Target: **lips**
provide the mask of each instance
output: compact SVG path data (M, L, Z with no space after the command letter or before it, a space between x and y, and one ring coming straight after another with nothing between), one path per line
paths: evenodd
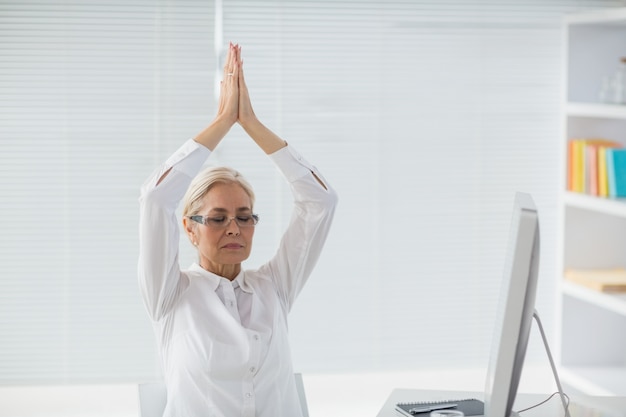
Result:
M243 248L243 245L236 243L230 243L223 246L222 247L222 248L227 249L239 249Z

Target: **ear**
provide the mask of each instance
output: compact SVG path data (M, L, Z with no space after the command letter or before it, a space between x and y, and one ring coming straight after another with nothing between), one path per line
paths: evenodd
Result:
M188 217L183 217L182 221L183 225L184 228L189 237L192 242L192 244L195 240L194 234L195 228L194 222L187 218Z

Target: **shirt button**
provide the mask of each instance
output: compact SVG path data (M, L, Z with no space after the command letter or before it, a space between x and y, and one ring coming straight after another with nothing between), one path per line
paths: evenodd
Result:
M245 394L246 398L252 398L253 394L250 392L248 392Z
M253 338L254 338L255 341L258 341L259 340L259 336L258 334L254 334Z
M252 367L250 367L249 371L252 373L254 373L256 369L253 365Z

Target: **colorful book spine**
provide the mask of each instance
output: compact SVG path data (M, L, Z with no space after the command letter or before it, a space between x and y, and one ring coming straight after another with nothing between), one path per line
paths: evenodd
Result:
M615 193L614 196L618 198L622 197L626 197L626 149L612 149L612 164L613 164L611 181L614 183L614 189Z
M616 198L616 190L614 176L615 175L614 170L614 164L613 153L614 149L607 149L606 152L607 175L608 181L608 196L612 198Z
M585 177L584 172L585 165L584 156L584 140L580 139L576 139L569 141L568 148L569 153L568 178L568 190L575 192L584 192Z
M585 189L586 193L595 196L599 195L598 190L598 147L591 144L585 147L585 171L586 175L585 180Z
M608 180L606 160L606 152L607 148L603 146L598 147L598 196L603 197L609 197L608 186Z
M616 172L623 172L619 170L623 166L626 171L626 149L621 149L623 145L614 141L603 139L573 139L568 142L568 158L567 189L573 192L584 193L596 196L606 197L617 196L626 193L626 178L624 182L624 190L617 191L615 179ZM617 162L612 152L615 148L620 150Z

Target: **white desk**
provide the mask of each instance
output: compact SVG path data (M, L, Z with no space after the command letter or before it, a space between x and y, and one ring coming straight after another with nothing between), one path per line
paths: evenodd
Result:
M398 417L399 415L395 410L395 404L399 402L432 401L459 398L475 398L483 400L484 394L478 392L421 390L407 389L394 389L388 399L376 417ZM574 397L570 406L571 417L626 417L626 397ZM538 407L521 414L522 417L562 417L564 413L560 397L555 395L549 402ZM536 404L546 399L550 394L518 394L513 409L519 410Z

